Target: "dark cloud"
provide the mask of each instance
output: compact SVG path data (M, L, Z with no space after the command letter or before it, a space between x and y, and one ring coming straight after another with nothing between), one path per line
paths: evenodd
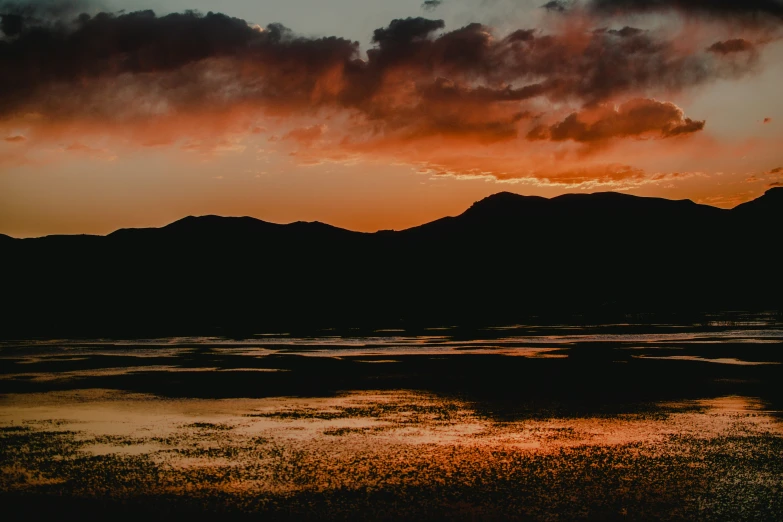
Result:
M769 174L774 174L783 173L783 167L777 167L779 168L775 168L769 171Z
M535 36L536 31L533 29L521 30L521 29L513 32L505 39L509 42L527 42L533 40Z
M47 27L58 27L65 28L78 22L79 14L96 10L99 4L86 0L38 0L34 2L16 1L0 2L0 31L7 37L15 37L22 33L26 28Z
M707 49L710 52L725 55L740 52L752 51L755 50L755 46L750 42L744 39L731 39L724 41L716 42Z
M783 20L783 3L779 0L589 0L589 7L594 11L611 14L621 14L626 13L671 10L678 10L683 12L728 17L740 15L746 15L754 17L771 17Z
M570 6L570 2L563 0L552 0L541 6L543 8L549 11L558 12L563 12L567 11Z
M413 42L427 38L434 31L445 28L444 20L432 20L420 17L414 18L396 19L391 22L388 27L374 30L372 41L382 47L404 46L409 45Z
M640 29L627 26L619 30L609 30L608 33L622 37L632 37L637 36L643 33L644 31Z
M53 122L78 118L103 122L146 121L160 114L226 113L235 108L313 115L323 108L348 110L374 125L372 132L394 131L404 136L432 135L467 136L490 141L515 137L532 109L528 101L535 98L596 108L611 101L647 97L657 92L672 92L714 79L743 73L746 64L722 59L713 52L691 53L673 42L635 28L544 34L530 28L516 31L503 38L486 25L472 24L444 33L444 22L419 17L395 20L373 33L373 46L362 60L358 43L335 37L303 38L277 23L262 28L222 14L188 12L157 16L151 10L128 13L69 14L60 20L36 14L40 22L25 22L13 38L0 41L0 70L13 72L0 79L0 119L33 113ZM585 120L564 121L562 129L538 128L549 139L597 140L650 133L667 137L699 131L704 122L687 120L673 104L657 123L650 123L650 103L646 108L628 106L596 126L578 127ZM645 121L637 131L630 119L638 117Z
M385 120L392 129L404 129L403 137L410 139L438 135L457 137L469 137L480 142L496 142L517 137L519 121L533 117L531 112L519 109L517 102L529 99L539 95L542 88L536 84L516 89L510 87L494 89L485 87L471 87L455 83L444 78L439 78L432 83L421 86L416 93L417 104L409 108L397 107L385 116Z
M781 187L783 187L783 182L773 182L768 185L768 188Z
M0 30L7 36L11 37L16 36L21 33L24 27L24 21L23 17L15 14L0 14Z
M311 88L321 72L337 63L348 64L358 56L358 44L339 38L306 39L296 37L280 24L271 24L261 31L242 20L211 12L204 15L193 12L179 13L158 17L150 10L117 15L100 12L97 16L82 15L73 26L54 24L26 27L12 41L0 42L0 69L13 72L0 80L0 114L22 110L62 112L68 111L68 98L57 100L51 98L51 92L68 90L69 97L81 96L78 91L68 89L68 85L80 87L86 97L91 89L112 78L141 79L145 74L148 87L143 92L164 95L166 90L186 96L180 102L195 101L208 93L187 66L222 58L234 60L260 71L277 69L277 74L247 79L248 87L259 88L261 83L269 96L273 97L292 87ZM48 101L49 107L33 106ZM179 76L165 76L175 71Z
M562 121L551 126L534 128L528 135L528 139L560 141L570 140L584 143L605 141L617 138L642 137L668 138L698 132L704 128L705 121L695 121L685 117L681 109L672 103L643 99L636 99L625 103L617 108L602 108L596 111L586 111L582 114L573 113Z
M428 11L432 11L438 8L443 2L443 0L424 0L424 1L421 6L423 10Z
M772 120L772 118L768 117L766 117L763 119L763 123L766 124L771 122Z

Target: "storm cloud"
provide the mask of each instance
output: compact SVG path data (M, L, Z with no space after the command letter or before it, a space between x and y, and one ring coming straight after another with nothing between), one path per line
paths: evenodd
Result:
M728 17L742 15L762 18L767 17L783 20L783 2L779 0L589 0L588 5L593 11L611 14L619 14L633 12L648 12L653 11L676 10L683 12L715 16Z
M717 42L708 48L708 51L724 55L741 52L754 51L755 47L752 43L744 39L733 39L729 40Z
M68 111L87 110L98 116L113 99L109 86L120 92L125 88L157 100L156 107L197 106L202 103L250 103L294 107L305 111L325 105L357 109L371 118L384 118L396 108L415 106L449 81L450 93L461 92L463 100L480 98L487 104L512 102L538 96L557 101L570 100L588 104L658 88L684 88L721 74L707 55L681 55L671 43L632 28L579 35L536 34L527 29L499 39L491 28L478 24L436 34L444 29L444 21L421 18L398 19L374 32L374 45L362 60L358 43L335 37L301 38L277 23L261 28L219 13L198 14L193 12L156 16L151 10L117 15L102 13L95 16L82 15L72 24L25 26L17 35L0 42L0 66L10 73L0 83L0 116L21 111L67 116ZM99 98L89 99L91 92L103 88ZM385 95L389 88L399 89L393 98ZM56 92L59 98L57 105L48 103Z
M703 42L696 50L681 45L672 35L622 25L526 27L504 33L477 22L449 30L443 21L417 17L393 20L372 33L372 46L363 53L359 43L338 37L306 38L279 24L258 25L219 13L184 12L159 16L151 11L120 13L28 10L23 4L2 4L3 34L0 38L0 68L11 72L0 79L0 121L23 121L25 125L9 126L7 132L24 132L30 143L36 143L36 126L66 126L75 121L94 130L137 128L143 145L166 145L199 129L217 132L240 120L249 133L260 124L252 115L299 119L278 132L286 144L324 144L334 150L375 150L368 143L394 150L422 140L460 140L461 146L506 143L534 147L525 141L571 142L577 147L626 139L666 139L702 131L706 121L686 116L676 104L657 100L717 79L740 76L751 70L751 61L725 57L755 47L745 39ZM342 121L322 126L324 114L341 114ZM425 164L429 157L417 149L417 162Z

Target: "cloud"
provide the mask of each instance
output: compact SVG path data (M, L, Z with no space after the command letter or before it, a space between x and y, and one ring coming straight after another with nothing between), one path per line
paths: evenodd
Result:
M644 170L630 165L617 163L591 163L580 165L554 163L556 164L531 166L536 162L523 166L519 161L502 164L493 164L493 160L488 158L476 158L457 154L457 158L448 158L444 162L427 164L420 172L435 176L448 176L460 179L477 177L496 180L506 183L522 183L537 186L571 187L588 188L592 187L617 188L638 186L651 182Z
M781 187L783 187L783 182L773 182L768 185L768 188Z
M373 42L388 50L397 47L404 47L427 38L430 34L439 29L443 29L446 26L442 20L432 20L420 17L414 18L396 19L391 22L388 27L376 29L373 34Z
M549 11L555 12L559 12L561 13L567 11L570 6L570 2L563 0L552 0L541 6L543 8Z
M16 72L0 84L0 118L15 114L34 113L58 119L75 117L117 121L245 104L271 110L309 112L324 107L355 110L379 122L391 115L397 125L397 109L412 108L424 101L420 96L443 78L461 88L497 92L492 104L514 101L508 93L532 93L549 101L594 103L657 89L676 90L736 72L735 68L725 69L707 56L681 52L675 44L635 29L539 34L527 28L500 38L488 27L476 23L438 35L445 22L420 18L397 19L373 33L374 46L362 61L358 44L341 38L303 38L276 23L261 29L219 13L200 14L189 12L157 17L151 10L117 15L104 13L80 18L73 27L61 25L30 27L0 48L0 67Z
M632 27L626 26L619 30L608 30L607 33L617 35L621 37L632 37L637 36L643 33L644 31L640 29Z
M772 120L773 119L769 117L765 117L763 120L763 123L766 124L770 123Z
M426 11L433 11L439 7L443 2L443 0L424 0L424 1L421 6L422 9Z
M7 38L14 38L29 29L44 27L66 27L77 22L79 15L96 9L97 3L87 0L40 0L36 1L8 1L0 2L0 31Z
M523 178L539 171L528 163L533 148L544 148L543 158L583 153L585 143L607 144L625 139L670 138L702 131L705 122L687 118L675 104L654 100L718 79L740 76L751 70L751 65L707 49L714 37L690 49L671 35L629 27L594 27L595 19L586 16L576 27L565 19L544 28L523 27L505 34L478 23L448 30L443 21L419 17L395 20L373 32L372 46L363 54L358 43L338 37L305 38L277 23L262 28L223 14L186 12L159 16L150 11L108 13L89 8L84 16L69 9L65 15L3 4L3 16L22 17L0 40L0 69L13 72L0 80L0 132L24 132L32 147L41 141L85 140L84 135L119 136L123 143L219 150L226 136L251 135L262 127L285 142L281 147L302 149L296 158L339 161L378 154L398 160L502 178ZM605 170L574 165L547 168L546 172L574 172L602 179L613 179ZM444 158L458 147L472 158L461 163ZM502 161L488 160L502 154Z
M11 135L13 136L8 136L4 138L5 143L6 142L13 143L17 143L26 141L26 137L22 135Z
M620 138L641 138L650 137L662 139L689 134L700 131L704 128L705 121L695 121L686 117L681 109L672 103L646 99L633 99L616 108L605 106L571 114L562 121L549 126L540 126L533 129L526 135L529 140L544 140L561 141L570 140L583 143L604 141Z
M714 53L725 55L740 52L754 51L755 47L752 43L744 39L732 39L729 40L717 42L711 45L707 50Z
M765 172L760 176L753 175L744 180L749 183L758 182L767 182L773 180L777 182L779 178L783 175L783 167L777 167Z
M639 182L645 178L645 174L643 170L627 165L610 164L606 165L579 168L563 171L558 171L551 174L542 173L538 173L534 176L540 180L553 184L560 185L623 185L632 182Z
M149 10L118 15L100 13L93 17L83 16L73 28L64 25L31 27L0 48L0 65L16 73L6 78L0 86L0 114L23 110L56 117L67 117L77 110L86 116L96 118L120 117L128 110L123 97L131 98L136 111L151 115L173 109L198 109L200 105L214 106L262 97L270 101L288 101L297 96L310 95L335 67L349 67L358 56L358 44L339 38L306 39L297 37L280 24L271 24L261 31L241 20L216 13L201 15L193 12L177 13L159 17ZM54 93L61 99L46 99Z
M706 174L702 172L671 172L667 173L657 173L647 177L650 182L670 181L679 180L683 180L692 178L697 177L706 177Z
M743 15L754 17L767 17L775 19L783 19L783 3L778 0L589 0L588 5L595 12L611 14L673 10L689 13L728 18Z

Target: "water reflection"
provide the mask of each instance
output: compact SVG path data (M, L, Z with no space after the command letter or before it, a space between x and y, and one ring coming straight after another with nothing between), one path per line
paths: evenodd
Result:
M140 498L139 511L170 502L199 502L226 513L251 512L299 518L350 518L350 513L366 513L368 518L466 518L582 519L586 518L775 519L783 512L783 421L781 330L731 327L716 331L614 332L548 328L536 337L529 327L499 330L478 338L463 338L448 330L421 337L386 331L381 337L306 339L278 336L238 340L191 338L119 342L105 340L5 343L0 348L0 491L6 495L44 495L47 499L98 498L127 503Z
M262 440L294 448L330 447L338 439L343 451L362 452L387 447L432 445L501 447L555 453L567 447L625 445L639 443L659 443L672 436L688 436L712 439L740 432L747 436L777 437L783 434L783 425L766 403L757 398L734 396L656 404L644 413L568 418L527 419L523 421L498 422L473 409L470 403L430 394L403 390L351 393L329 398L285 398L210 400L190 399L175 400L109 390L81 390L74 392L56 392L3 396L0 425L4 430L17 429L74 434L83 451L96 455L154 455L158 461L183 467L183 455L190 459L194 449L204 450L199 465L252 465L254 453L245 451L253 440ZM211 457L219 458L210 464Z

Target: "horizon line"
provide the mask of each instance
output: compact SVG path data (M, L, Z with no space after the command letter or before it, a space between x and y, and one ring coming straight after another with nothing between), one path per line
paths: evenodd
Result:
M51 237L107 237L117 232L125 230L159 230L188 219L216 218L223 219L248 219L267 224L278 226L288 226L301 223L306 224L319 224L343 231L358 234L374 234L388 232L401 232L413 229L445 219L458 217L480 202L506 194L521 198L545 199L549 201L568 196L574 196L585 197L606 194L615 194L629 198L660 200L675 202L689 202L698 206L708 207L722 211L729 212L747 203L754 201L775 190L783 190L783 187L770 187L762 195L729 208L724 208L696 202L689 198L679 199L673 199L656 196L641 196L615 191L602 191L587 193L566 193L551 197L519 194L511 191L500 191L473 202L470 206L458 214L444 216L409 227L400 229L379 229L372 231L361 231L348 229L318 220L312 221L299 220L282 223L271 221L248 215L190 214L158 226L138 227L121 227L104 234L77 233L71 234L60 234L56 233L38 236L14 236L0 232L0 236L16 240L33 239L39 239Z

